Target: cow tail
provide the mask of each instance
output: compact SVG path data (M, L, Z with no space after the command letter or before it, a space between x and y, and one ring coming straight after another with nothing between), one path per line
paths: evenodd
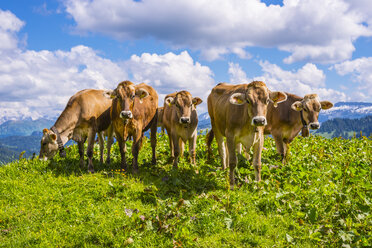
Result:
M212 159L211 158L212 152L211 145L213 141L214 137L214 133L212 128L207 134L206 137L207 150L208 154L208 160Z

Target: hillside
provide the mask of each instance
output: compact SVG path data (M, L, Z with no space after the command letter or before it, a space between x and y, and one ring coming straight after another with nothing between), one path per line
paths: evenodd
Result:
M282 166L276 153L273 139L266 138L262 157L262 183L253 182L254 174L253 169L241 155L239 159L237 185L234 191L229 190L227 173L220 166L215 142L213 143L214 159L207 162L204 136L199 137L197 145L197 166L193 167L182 158L178 169L173 169L168 159L169 152L166 135L158 138L158 165L151 165L150 140L145 140L139 157L140 173L136 175L118 170L120 157L116 143L113 148L111 165L97 163L99 146L95 147L95 174L87 174L87 168L79 169L77 146L67 147L67 159L57 158L49 162L23 159L0 168L0 247L192 247L372 247L371 193L372 189L371 165L372 141L368 139L326 139L319 136L312 136L305 139L298 136L291 145L291 157L287 165Z
M29 136L11 136L0 138L0 147L2 147L4 152L0 152L0 163L9 162L13 160L14 158L18 158L21 152L25 151L23 157L31 157L34 153L38 155L40 148L40 141L42 136L42 132L34 132Z
M33 132L37 131L41 132L44 128L49 128L53 125L55 121L43 118L35 120L28 119L22 120L10 120L5 122L0 125L0 138L10 136L30 136Z
M323 122L319 130L317 130L316 134L329 136L333 138L336 137L350 138L354 137L361 137L360 133L361 131L363 136L372 137L372 114L363 118L357 119L353 119L337 118Z

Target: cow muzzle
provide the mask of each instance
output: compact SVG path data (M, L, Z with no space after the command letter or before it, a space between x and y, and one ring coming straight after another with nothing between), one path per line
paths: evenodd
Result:
M133 115L131 111L122 111L120 114L120 118L125 119L132 119L133 117Z
M313 122L309 124L310 129L316 130L314 129L319 129L320 125L319 122Z
M189 124L190 122L190 118L188 117L181 117L180 119L180 123L183 124Z
M254 126L265 126L267 123L267 121L265 117L263 116L257 116L252 119L252 123L250 123Z

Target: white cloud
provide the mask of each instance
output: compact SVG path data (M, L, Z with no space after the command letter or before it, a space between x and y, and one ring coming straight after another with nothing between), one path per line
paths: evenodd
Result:
M194 61L187 51L184 51L177 55L173 53L169 53L162 55L145 53L140 56L134 55L127 61L124 62L124 67L130 71L135 82L145 82L152 86L158 91L159 97L159 105L163 105L164 96L175 91L185 90L189 91L194 96L198 96L205 100L215 83L213 77L213 73L208 66L203 66L199 63ZM198 109L206 111L206 102L204 102Z
M349 100L344 93L331 89L324 88L326 78L322 70L319 70L314 64L308 63L296 71L288 71L284 70L277 65L265 61L259 63L262 69L263 74L254 78L254 80L261 80L266 83L270 90L275 91L283 91L303 96L306 94L317 93L321 99L327 100L335 102ZM229 63L229 71L231 83L246 83L252 81L246 77L246 74L238 64Z
M17 47L18 42L16 34L24 23L9 12L0 12L0 16L5 15L8 19L4 22L0 22L0 37L12 37L14 44L12 50L7 46L0 47L0 122L9 119L51 117L57 117L64 108L69 98L78 91L86 88L105 89L114 89L121 80L131 79L135 82L146 82L153 86L159 93L160 103L166 94L182 89L188 90L195 96L199 96L205 99L208 91L214 85L213 72L206 66L202 66L199 62L194 62L190 55L185 51L179 54L169 53L162 55L144 53L140 56L134 55L127 61L115 62L104 58L96 51L89 47L80 45L73 47L68 51L57 50L53 51L44 50L40 51L28 50L22 50Z
M372 101L372 57L363 57L354 60L348 61L338 64L334 65L331 69L335 69L338 74L343 76L350 75L351 81L357 84L356 90L358 91L353 94L354 98L360 101Z
M2 99L0 103L1 114L6 114L9 118L27 117L38 118L42 116L55 117L61 112L66 104L69 97L80 90L88 88L95 88L99 89L112 88L121 80L126 78L127 74L116 64L111 61L98 56L92 49L84 46L77 46L68 51L34 51L30 50L23 52L11 53L0 57L0 98Z
M239 64L230 62L228 72L230 76L230 83L235 84L237 84L248 83L252 81L251 79L248 79L246 74Z
M23 26L25 24L12 13L9 11L4 11L0 9L0 55L5 51L9 51L17 48L17 45L18 41L16 35L16 34Z
M302 60L325 63L339 62L350 58L355 49L353 43L360 36L372 36L372 5L370 0L357 0L353 1L339 0L283 0L283 6L275 5L268 6L259 0L206 0L200 1L180 0L176 1L166 0L153 0L139 1L127 0L119 1L97 0L65 0L66 10L76 22L76 31L86 33L86 32L101 33L118 39L127 40L143 39L150 37L163 41L177 48L188 48L201 51L202 56L210 60L218 59L225 54L234 53L243 58L250 58L250 54L245 50L255 46L264 47L275 47L291 53L284 61L290 63Z

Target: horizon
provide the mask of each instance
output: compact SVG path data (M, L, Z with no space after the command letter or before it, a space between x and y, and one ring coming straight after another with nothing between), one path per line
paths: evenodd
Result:
M4 119L41 118L54 118L61 113L70 97L78 91L86 88L113 89L123 80L130 80L136 83L145 82L155 88L159 95L159 106L162 106L164 96L177 90L187 90L205 101L197 108L199 113L207 113L206 98L213 86L220 82L236 83L247 83L253 80L263 80L271 90L281 90L302 96L309 93L317 93L321 99L333 102L372 102L372 2L335 0L298 1L294 0L240 0L233 2L225 0L197 2L182 0L173 2L154 0L138 1L72 0L31 1L21 0L0 2L0 77L3 81L0 85L0 125Z

